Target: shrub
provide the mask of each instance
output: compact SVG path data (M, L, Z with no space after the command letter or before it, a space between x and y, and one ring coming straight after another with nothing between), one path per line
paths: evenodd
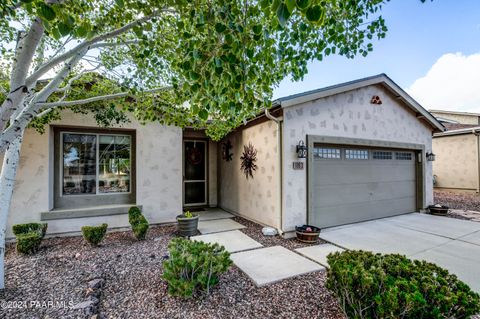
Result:
M20 234L25 234L31 232L39 232L43 239L45 235L47 230L48 224L46 223L27 223L25 224L19 224L13 225L12 230L15 236L19 235Z
M135 206L132 206L129 210L128 212L129 222L131 225L137 222L140 217L143 216L143 215L139 207Z
M138 240L144 240L149 226L148 222L138 207L134 206L129 209L129 222L132 227L133 232L135 236Z
M16 238L16 248L17 252L24 254L32 254L38 251L40 245L42 240L45 236L48 225L47 223L27 223L25 224L19 224L13 225L12 230Z
M41 232L35 231L30 231L32 232L23 233L19 233L16 237L16 248L17 252L24 254L32 254L38 251L40 245L42 240L42 237Z
M423 261L412 261L401 255L384 255L361 251L348 251L340 253L330 254L328 260L330 267L327 273L327 288L335 293L344 312L350 318L466 318L480 312L480 296L474 292L454 275L434 264Z
M88 242L93 246L98 246L98 244L102 241L105 236L107 229L108 225L105 223L99 226L84 226L81 228L84 239Z
M164 270L163 277L168 283L168 291L170 295L183 297L187 298L193 296L196 291L208 294L211 287L215 286L219 281L219 275L227 270L232 263L230 257L230 253L226 251L224 247L217 244L210 244L179 238L175 238L169 242L169 259L163 263Z

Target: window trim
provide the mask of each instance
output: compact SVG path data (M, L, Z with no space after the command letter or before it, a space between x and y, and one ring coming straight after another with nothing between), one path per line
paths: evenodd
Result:
M59 167L60 173L59 172L60 197L70 197L93 196L118 195L128 195L132 193L132 188L131 184L132 176L132 137L130 134L110 133L102 133L88 132L74 131L60 130L59 133L60 137L59 162L60 163ZM64 134L89 135L96 137L95 141L96 145L95 166L96 172L95 189L95 193L81 194L64 194L64 179L63 181L64 174L64 162L63 158L64 150L64 144L63 142ZM130 168L130 183L128 192L119 192L103 193L99 192L99 165L100 167L99 159L100 151L99 146L100 140L99 136L116 136L129 137L130 141L130 150L129 154Z
M137 200L137 171L136 162L137 156L136 133L136 129L116 128L109 128L91 127L75 126L51 125L52 139L51 163L53 170L51 181L52 193L51 197L52 209L77 209L96 206L115 205L135 205ZM61 142L62 132L67 132L80 134L121 135L129 135L131 140L130 158L131 162L130 169L130 192L112 193L89 194L67 195L63 196L63 186L61 178L63 178L62 168L63 166L63 160L61 151L63 147L63 140Z

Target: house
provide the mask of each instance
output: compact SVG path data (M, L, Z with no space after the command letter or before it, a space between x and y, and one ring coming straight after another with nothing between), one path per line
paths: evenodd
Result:
M433 173L435 177L435 188L442 189L480 192L480 114L476 113L459 112L432 110L431 112L447 129L447 131L434 134L433 141L433 151L436 155L436 159L433 165Z
M277 228L283 233L293 231L296 225L306 223L326 227L373 219L422 210L433 201L432 163L427 161L426 154L432 151L432 134L444 130L443 126L387 76L383 74L287 97L274 101L271 109L231 132L220 142L211 141L201 130L184 129L152 123L143 126L134 121L117 128L99 129L91 117L65 111L60 121L50 124L46 133L42 135L32 130L27 130L21 152L21 162L8 223L9 238L12 225L36 220L49 222L49 234L78 232L81 226L106 222L111 228L128 226L126 211L132 204L140 205L151 223L172 222L184 207L219 207L257 222ZM250 145L256 158L250 176L240 169L245 148Z

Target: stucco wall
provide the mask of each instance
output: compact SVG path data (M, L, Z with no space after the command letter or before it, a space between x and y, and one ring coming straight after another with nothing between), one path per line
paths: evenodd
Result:
M294 225L306 223L307 213L306 170L293 170L292 163L298 161L295 148L300 139L306 142L306 135L319 135L369 139L424 144L426 151L431 151L432 147L431 128L417 119L414 114L399 102L387 91L381 85L375 85L288 107L284 111L283 152L283 231L289 231L294 230ZM426 162L426 204L431 204L433 200L432 173L431 162ZM384 104L374 105L369 102L374 94L379 96Z
M233 155L232 161L225 161L220 155L219 160L219 206L225 209L244 216L248 218L273 227L280 227L279 220L280 216L279 205L279 177L277 124L272 121L268 121L245 129L240 129L227 136L222 142L230 141L233 147L231 151ZM240 157L242 156L244 145L248 145L250 141L257 151L257 160L256 164L258 167L252 178L247 179L240 169L241 163ZM219 144L219 152L221 152L221 148Z
M460 114L455 114L433 111L432 114L437 117L440 117L446 119L455 121L461 124L466 124L479 125L480 123L480 117L476 115Z
M142 125L134 121L121 125L122 128L136 129L136 160L137 204L143 205L144 214L151 223L157 223L174 221L176 215L182 210L182 147L182 129L175 127L168 127L152 124ZM15 224L40 220L40 213L53 209L53 130L48 128L43 136L33 130L27 129L21 151L21 157L13 199L8 221L7 236L12 237L11 226ZM77 231L84 225L106 222L113 227L121 227L129 225L125 214L105 217L72 219L65 221L49 221L49 233ZM62 116L62 120L51 124L90 127L96 127L95 122L91 116L75 114L69 111L65 111Z
M473 134L464 134L462 135L435 137L433 140L433 151L436 155L436 160L433 164L433 172L437 177L437 183L436 187L443 188L449 188L473 190L478 190L479 186L478 159L478 138Z

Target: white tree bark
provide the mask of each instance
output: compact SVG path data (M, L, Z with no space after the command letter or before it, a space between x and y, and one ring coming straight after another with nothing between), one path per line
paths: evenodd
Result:
M0 289L5 289L5 267L4 263L5 251L5 240L7 223L15 182L16 174L20 157L19 153L20 153L21 142L23 137L23 130L12 142L5 152L3 161L2 170L0 174Z

